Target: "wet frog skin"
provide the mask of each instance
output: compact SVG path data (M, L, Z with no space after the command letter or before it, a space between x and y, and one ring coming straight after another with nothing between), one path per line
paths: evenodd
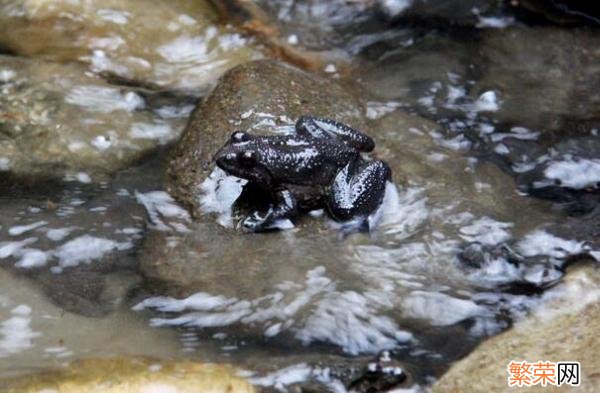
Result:
M333 219L344 222L365 219L378 208L383 199L387 181L391 180L391 170L385 162L376 160L365 160L360 153L371 152L375 146L374 141L368 136L348 126L330 119L303 116L295 124L295 134L260 136L237 130L215 156L216 165L230 175L245 179L252 185L260 188L272 196L272 205L265 214L255 210L240 222L245 230L258 232L271 229L278 219L292 219L302 212L307 200L318 200L317 206L325 207ZM308 193L309 189L317 192Z

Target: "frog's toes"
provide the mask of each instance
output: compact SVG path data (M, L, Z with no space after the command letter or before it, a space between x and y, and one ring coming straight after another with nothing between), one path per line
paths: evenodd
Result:
M240 227L244 230L250 232L256 232L265 230L267 227L267 222L266 217L261 217L258 212L254 212L249 215L243 219L240 223Z

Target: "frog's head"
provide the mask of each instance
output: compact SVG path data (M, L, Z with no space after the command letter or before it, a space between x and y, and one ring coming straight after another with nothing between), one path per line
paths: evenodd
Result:
M215 154L214 159L217 166L227 173L264 187L268 187L271 183L271 174L264 164L258 147L252 135L242 131L236 131L219 151Z

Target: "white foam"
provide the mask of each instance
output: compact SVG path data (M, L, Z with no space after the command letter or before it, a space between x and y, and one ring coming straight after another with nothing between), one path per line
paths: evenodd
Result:
M63 239L67 236L68 236L70 232L74 230L76 228L58 228L56 229L49 229L46 234L46 237L51 240L55 241L59 241Z
M384 11L388 15L393 18L399 15L411 6L414 0L378 0L379 5Z
M33 346L33 339L41 335L31 329L31 308L26 305L20 305L10 310L11 317L5 320L0 323L0 358L10 356L26 350Z
M482 316L490 314L488 310L476 304L471 300L461 299L455 298L442 293L418 291L414 291L402 301L402 306L406 316L426 320L434 326L444 326L451 325L472 317Z
M478 15L478 22L476 27L481 28L496 28L500 29L505 28L515 23L514 17L504 17L500 16L496 17L491 16L489 17Z
M176 326L221 327L239 324L262 327L265 336L270 337L285 331L293 332L296 338L306 344L316 341L327 342L341 347L345 352L353 354L365 352L373 353L385 348L393 348L399 341L403 342L413 339L410 334L398 328L391 318L376 314L376 305L363 295L353 291L337 292L332 281L324 275L325 271L324 267L318 267L307 272L305 282L301 285L285 282L275 286L277 290L260 298L249 300L230 298L201 293L180 300L167 297L149 298L135 306L134 309L154 308L164 312L169 311L183 313L178 316L151 319L152 326Z
M217 214L217 222L221 225L227 227L233 227L233 220L232 209L234 203L242 193L243 187L248 181L227 175L224 171L219 168L215 168L199 187L200 193L199 199L201 210L205 213L209 214L213 213Z
M126 11L117 10L113 9L99 9L96 13L98 17L106 21L121 25L127 24L130 13Z
M100 259L107 254L115 250L124 250L130 248L133 244L125 242L121 243L112 240L86 235L82 235L65 243L52 253L59 259L59 267L62 268L76 266L81 263L88 263Z
M313 372L313 368L303 363L287 367L269 374L265 376L252 378L249 380L252 384L260 386L270 386L283 391L287 385L304 382L310 378Z
M34 249L22 249L19 254L20 254L20 259L15 265L16 267L23 268L31 268L45 266L47 262L48 258L47 253L40 250Z
M10 170L11 166L11 163L9 159L5 157L0 157L0 171L6 171Z
M591 187L598 187L600 184L600 159L570 159L572 160L555 161L550 163L544 171L544 175L549 179L554 180L560 180L562 186L568 187L576 189L581 189Z
M195 36L183 35L164 45L157 48L157 52L167 61L171 63L206 63L212 60L216 60L215 57L223 51L227 51L242 47L246 41L240 35L234 34L226 34L220 35L217 28L211 26L205 30L203 35L199 36ZM214 45L214 39L218 40L218 44Z
M476 111L483 111L490 112L499 111L500 107L499 101L495 92L493 91L486 91L480 95L474 104Z
M160 144L165 144L173 140L177 135L173 130L169 124L165 123L134 123L130 131L130 136L135 139L147 139L158 140Z
M378 119L394 111L401 106L401 103L394 101L383 102L369 101L366 105L366 114L367 118L372 119Z
M149 216L149 220L153 229L164 231L169 231L174 230L180 232L189 232L187 226L191 219L189 214L185 209L178 205L175 201L167 192L161 191L153 191L145 193L136 192L135 194L138 202L144 205Z
M0 242L0 259L9 258L7 257L18 255L21 249L26 246L36 242L39 239L35 238L28 238L20 241L4 242Z
M17 73L13 70L5 68L1 68L3 69L0 69L0 82L5 83L12 81L17 75Z
M460 228L460 237L468 241L472 242L476 241L486 245L496 245L505 242L511 238L511 233L507 230L513 226L513 224L494 220L488 217L483 217L472 222L468 225Z
M106 136L104 135L99 135L92 139L91 144L93 146L98 149L98 150L103 151L109 148L114 143L114 139Z
M427 220L429 216L429 212L427 206L427 200L423 189L414 187L406 188L399 193L397 187L392 183L388 181L380 210L377 226L378 231L386 235L393 235L400 240L413 234L415 230Z
M17 236L35 229L44 226L48 224L48 222L44 221L39 221L27 225L17 226L11 227L8 232L9 232L9 235L13 236Z
M134 92L128 92L124 94L118 88L89 85L80 85L72 88L64 99L69 104L80 106L90 111L97 112L108 113L119 110L122 110L130 112L145 107L143 98Z
M521 254L526 257L541 255L549 256L558 259L562 259L570 255L575 255L586 251L586 249L583 242L579 242L575 240L569 240L558 237L543 230L536 230L527 234L517 245L517 247Z
M297 45L299 42L298 36L296 34L292 34L288 36L287 39L288 44L293 45Z

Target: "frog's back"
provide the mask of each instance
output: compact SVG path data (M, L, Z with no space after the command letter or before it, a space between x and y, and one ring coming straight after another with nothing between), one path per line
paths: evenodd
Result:
M260 138L256 141L263 165L267 167L277 182L292 184L314 184L324 185L328 184L339 170L343 166L359 153L355 149L337 140L323 140L298 136L272 136Z

